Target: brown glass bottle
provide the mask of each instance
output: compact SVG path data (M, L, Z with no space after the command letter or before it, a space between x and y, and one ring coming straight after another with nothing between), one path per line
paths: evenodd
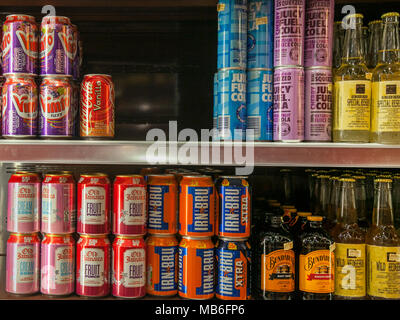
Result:
M300 245L301 245L299 263L299 287L300 291L299 296L301 300L332 300L334 289L334 242L322 226L322 222L323 218L319 216L310 216L307 218L309 223L307 230L301 238Z
M316 209L313 214L321 216L325 219L324 220L323 225L325 226L326 221L328 212L330 193L329 195L330 183L330 176L328 175L321 175L317 178L319 178L319 196L317 204Z
M367 287L367 293L370 298L375 300L388 299L400 299L400 238L396 232L393 223L392 198L391 191L392 179L376 179L374 182L375 186L374 205L372 223L367 233L366 239L367 247L367 272L368 276Z
M326 228L328 231L330 233L335 225L336 225L337 219L337 212L339 197L339 177L330 177L330 196L329 200L328 209L327 219L325 223Z
M293 238L291 234L282 227L282 220L281 216L277 215L271 217L271 221L270 226L263 236L260 243L261 252L260 263L261 261L260 276L261 297L265 300L293 300L295 291L295 254L293 248Z
M338 206L337 224L332 231L332 236L335 242L335 299L347 300L356 299L364 299L366 295L366 257L365 234L358 225L358 221L356 204L355 179L347 178L343 178L339 180L340 182L340 196Z
M392 194L393 204L394 224L395 228L398 229L400 226L400 176L396 175L394 176L393 177L393 183Z

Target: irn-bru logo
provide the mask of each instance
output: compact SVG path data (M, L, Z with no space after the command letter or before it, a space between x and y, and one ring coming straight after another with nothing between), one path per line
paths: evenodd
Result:
M48 28L44 30L42 30L41 40L40 38L40 57L41 59L47 56L52 52L54 45L54 35L55 31L54 28Z
M218 254L218 278L217 293L222 296L233 297L240 297L241 291L246 292L246 279L247 275L245 273L245 261L242 259L240 259L240 252L226 251L221 250Z
M17 253L17 260L24 259L33 259L33 255L34 251L33 248L25 247Z
M223 215L221 216L222 222L220 225L220 231L225 232L240 233L244 233L249 222L248 220L249 216L248 211L249 203L249 199L246 192L246 188L228 187L224 187L219 190L222 196L222 209Z
M16 33L18 39L25 54L30 57L35 58L39 57L38 56L38 43L37 38L36 38L34 33L30 29L27 33L23 30L17 30Z
M160 269L159 275L160 277L154 287L156 291L169 291L176 290L177 286L175 279L175 258L177 251L177 247L156 247L155 252L159 257L159 271Z
M57 258L58 261L63 260L72 260L72 248L65 248L60 252L62 253L58 253L56 258Z
M190 225L188 225L188 230L191 232L207 232L212 230L212 223L210 223L210 197L212 193L212 188L208 187L189 187L188 193L192 195L193 199L193 223Z
M196 288L196 295L203 295L212 294L214 291L214 249L197 249L197 256L202 257L202 277L201 286Z
M40 93L40 103L43 116L47 119L52 120L58 120L63 118L67 115L70 108L71 101L68 94L61 94L57 97L52 97L54 96L50 94Z
M22 94L20 95L14 92L12 94L12 103L17 113L21 118L28 119L35 119L37 116L37 99L34 95Z
M148 228L152 229L163 230L168 230L168 224L164 220L164 200L165 194L169 192L169 186L154 186L150 185L148 188Z
M178 264L179 271L178 275L179 279L178 281L179 285L179 291L183 293L187 293L187 286L184 284L183 279L183 271L184 265L183 260L184 262L184 256L187 256L187 248L185 248L179 247L179 251Z

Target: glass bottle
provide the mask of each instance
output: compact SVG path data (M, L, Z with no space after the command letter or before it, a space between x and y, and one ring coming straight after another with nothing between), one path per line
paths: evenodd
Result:
M281 169L280 171L282 179L283 189L283 196L284 194L283 203L285 205L293 205L294 203L294 190L293 185L294 187L293 180L292 171L289 169Z
M322 175L318 177L319 179L319 197L318 206L317 206L315 211L314 212L315 215L319 215L324 217L324 226L327 218L329 202L329 180L330 176L326 175Z
M370 35L368 45L368 53L366 61L367 66L371 71L376 67L378 63L378 59L379 51L381 46L382 26L382 20L375 20L370 22L369 23Z
M334 39L333 44L333 68L334 72L339 68L341 64L343 44L342 33L343 28L342 27L342 21L336 21L334 24L334 28L333 35Z
M263 235L260 245L261 251L261 274L260 278L261 294L264 300L293 300L295 291L295 253L293 249L293 238L291 234L282 227L282 219L280 215L271 217L271 223L269 229Z
M372 299L400 299L400 238L395 229L393 223L392 198L392 179L376 179L375 184L374 203L372 223L367 233L366 239L367 247L367 272L368 276L367 287L367 294Z
M372 79L372 97L371 120L371 142L387 144L400 144L400 53L399 30L399 20L400 14L396 12L391 12L382 15L383 26L382 41L382 50L379 51L379 59L378 64L373 72Z
M368 48L369 32L369 28L366 26L362 26L362 43L363 55L366 61L368 60Z
M368 76L369 71L365 64L365 59L363 55L362 42L362 26L363 14L352 14L347 16L346 20L349 27L346 31L344 45L344 51L341 65L334 75L334 101L333 124L333 142L369 142L370 118L371 90L371 82Z
M299 286L300 290L299 295L301 300L332 300L334 289L334 251L335 247L334 242L322 226L323 217L319 216L309 216L307 219L309 223L306 231L301 238L300 246L299 269Z
M339 177L330 177L331 189L329 202L328 209L327 221L329 222L329 225L327 225L327 229L329 233L330 232L337 222L337 211L339 199Z
M394 176L393 177L393 186L392 193L393 205L394 225L397 230L400 226L400 176L396 175Z
M356 204L356 180L349 178L342 178L340 181L340 197L338 211L337 223L332 232L332 236L336 244L335 255L335 299L363 299L366 295L366 256L365 233L358 225L358 220Z
M366 177L362 175L358 175L360 176L352 176L355 180L355 191L356 205L358 221L358 226L366 233L370 225L367 217L366 196Z

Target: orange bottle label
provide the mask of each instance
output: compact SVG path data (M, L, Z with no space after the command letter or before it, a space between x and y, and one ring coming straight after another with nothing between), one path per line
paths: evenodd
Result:
M278 292L293 292L295 288L295 255L293 250L283 250L274 251L268 254L263 254L261 260L261 287L263 291Z
M301 291L313 293L334 293L334 255L333 250L316 250L304 255L300 255L299 272L299 283Z

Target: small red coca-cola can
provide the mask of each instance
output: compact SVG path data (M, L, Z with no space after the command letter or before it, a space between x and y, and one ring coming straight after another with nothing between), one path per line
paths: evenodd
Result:
M77 232L85 234L108 234L110 231L110 213L111 191L110 181L107 174L99 173L93 174L82 174L77 186L77 195L78 199L77 212L78 210Z
M113 243L112 274L112 295L121 298L139 298L145 296L146 292L145 286L146 284L146 245L142 236L131 237L127 236L120 236L118 234Z
M84 76L81 86L80 103L80 137L89 139L114 138L115 128L115 115L114 117L115 101L114 85L110 75L98 74L89 74Z
M144 235L146 232L147 212L146 207L146 183L143 176L139 175L120 175L115 178L113 192L114 196L113 233L120 235Z
M80 235L80 238L77 243L76 254L76 294L81 296L92 297L102 297L107 296L110 292L110 242L107 235Z
M42 208L41 231L45 233L66 234L75 232L76 228L76 213L75 190L76 190L74 178L71 173L56 173L52 174L46 174L42 183Z

